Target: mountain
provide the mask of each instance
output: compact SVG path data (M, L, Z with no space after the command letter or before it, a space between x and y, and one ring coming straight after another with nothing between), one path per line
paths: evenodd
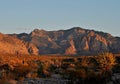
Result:
M23 41L26 43L34 44L36 51L38 48L39 54L53 54L76 55L92 55L96 54L100 52L107 51L114 53L120 53L120 38L118 37L114 37L108 33L106 33L98 31L91 30L85 29L78 27L74 27L72 28L67 30L49 31L36 29L34 30L29 34L24 33L18 34L14 34L10 35L11 39L13 37L20 40L20 42ZM26 51L30 50L28 49L30 48L25 46Z
M17 38L13 36L0 33L0 54L3 55L9 54L16 55L38 55L38 48L37 50L36 46L34 46L34 44L27 42L24 41Z

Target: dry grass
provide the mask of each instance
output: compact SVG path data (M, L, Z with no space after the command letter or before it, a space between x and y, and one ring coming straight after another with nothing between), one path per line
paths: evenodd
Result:
M40 78L45 75L48 77L53 73L57 73L62 75L66 75L69 76L70 80L74 80L73 81L77 80L82 81L78 79L86 79L84 80L89 82L87 84L92 80L92 81L96 80L96 81L100 82L102 77L103 77L104 72L104 68L106 70L111 70L116 63L115 59L115 55L111 54L113 53L104 52L106 53L101 53L97 56L69 56L51 55L33 56L24 56L6 55L0 55L0 66L6 64L8 64L10 70L8 70L9 72L7 75L8 79L15 79L21 81L19 80L24 80L25 77L31 78L35 78L40 77ZM58 71L54 69L62 70L62 72L57 72ZM64 60L67 59L68 61L63 63L63 59ZM7 81L5 80L0 80L0 82L5 82ZM44 64L41 69L41 63L43 63ZM96 68L97 70L99 69L100 71L101 72L97 71L97 74L96 72ZM70 61L70 59L72 59L75 61ZM106 76L107 78L111 75L107 74L109 76ZM98 67L100 66L101 68ZM96 82L95 84L97 84ZM102 82L101 84L103 84ZM118 57L118 54L117 55ZM1 84L3 83L0 83Z
M97 60L101 65L102 66L105 64L107 64L111 66L112 64L113 66L115 62L115 58L113 54L109 53L101 53L103 54L99 54L99 56L67 56L53 55L55 56L48 55L34 56L22 56L8 55L0 55L0 65L7 64L8 64L12 67L13 66L17 66L23 63L24 61L24 63L28 63L32 61L35 62L39 61L43 62L47 62L51 63L55 62L52 60L56 60L60 62L64 59L68 59L71 58L75 60L78 58L82 58L83 59L82 62L83 65L88 66L88 64L89 60L87 59L92 58L93 58L97 59L97 57L99 57L98 60ZM117 55L118 57L118 54Z

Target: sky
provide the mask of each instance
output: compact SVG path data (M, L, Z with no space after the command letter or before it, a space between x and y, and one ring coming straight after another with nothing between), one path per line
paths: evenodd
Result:
M24 32L29 33L35 29L40 29L49 30L47 31L55 30L68 29L74 27L81 27L87 29L94 29L94 30L107 32L113 35L114 36L120 36L120 0L0 0L0 32L7 34L14 33L22 33Z

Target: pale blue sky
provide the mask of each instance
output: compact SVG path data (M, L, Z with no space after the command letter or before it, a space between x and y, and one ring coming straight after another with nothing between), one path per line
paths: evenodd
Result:
M41 29L49 30L53 30L66 29L78 26L83 28L92 29L96 30L103 31L110 33L115 36L120 36L120 0L0 0L0 32L5 33L14 33L29 32L36 28Z

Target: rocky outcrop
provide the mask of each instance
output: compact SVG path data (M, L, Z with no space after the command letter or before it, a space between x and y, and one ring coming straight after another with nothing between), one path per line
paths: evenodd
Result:
M77 54L76 49L74 43L73 39L72 41L71 39L70 41L69 45L70 44L68 48L66 49L65 54L69 54L67 55L72 54Z
M31 43L27 43L25 44L29 54L32 55L39 55L39 51L35 45Z
M39 49L39 53L42 54L70 54L74 55L79 54L85 55L96 54L99 52L103 51L107 51L115 53L120 53L120 38L118 37L114 37L111 35L107 33L101 32L96 31L92 30L83 29L79 27L75 27L67 30L51 31L48 31L36 29L34 30L29 34L20 34L16 35L16 37L25 41L33 44Z
M38 49L32 44L27 42L24 42L24 41L12 36L0 33L0 54L5 54L20 55L32 55L30 54L34 55L38 55L38 51L37 53Z
M4 34L0 33L0 53L5 54L19 54L17 55L24 54L34 55L43 54L56 54L79 55L93 55L97 54L102 51L108 51L114 53L120 53L120 38L118 37L114 37L108 33L101 32L92 30L84 29L83 29L79 27L75 27L67 30L49 31L41 30L37 29L33 30L30 34L25 33L17 34Z

